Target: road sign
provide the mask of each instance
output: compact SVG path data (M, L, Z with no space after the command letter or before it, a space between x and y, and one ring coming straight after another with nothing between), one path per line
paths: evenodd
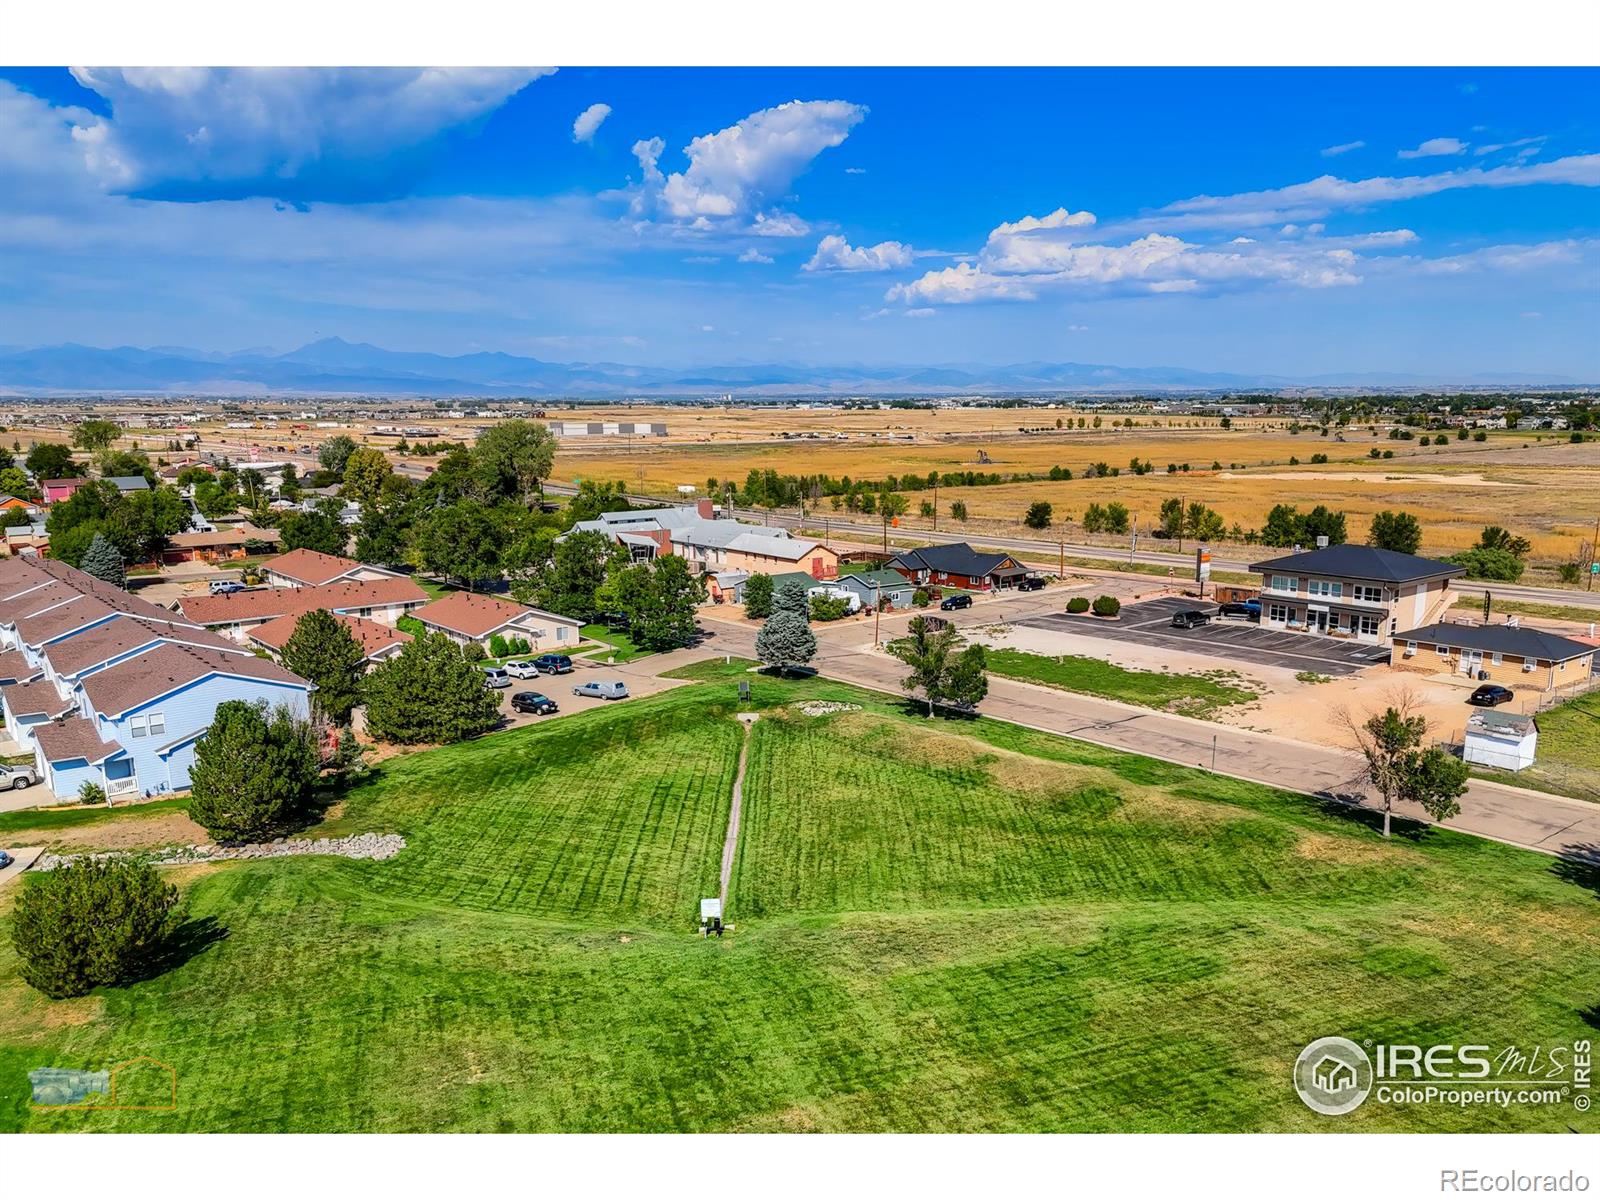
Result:
M1198 547L1195 552L1195 579L1202 584L1209 580L1211 573L1211 553L1208 547Z

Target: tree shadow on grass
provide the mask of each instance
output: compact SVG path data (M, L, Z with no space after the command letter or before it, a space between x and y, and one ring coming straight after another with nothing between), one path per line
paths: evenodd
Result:
M155 978L181 966L229 936L229 931L212 916L188 919L181 923L160 949L142 965L142 969L125 982L131 983Z
M931 719L964 723L976 722L982 714L975 708L936 704ZM907 716L927 721L930 717L927 701L905 696L899 703L900 711Z
M1581 844L1567 847L1551 868L1553 873L1566 882L1574 884L1587 890L1596 897L1600 899L1600 845Z
M1342 824L1358 826L1381 837L1383 829L1383 811L1360 804L1356 797L1347 794L1323 792L1315 795L1313 799L1322 815ZM1391 840L1402 840L1414 843L1422 843L1433 835L1435 827L1428 823L1393 814L1391 818Z

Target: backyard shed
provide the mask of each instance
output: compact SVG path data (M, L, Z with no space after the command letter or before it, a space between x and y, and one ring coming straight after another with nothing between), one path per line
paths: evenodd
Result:
M1469 717L1464 735L1463 760L1469 763L1517 771L1532 765L1535 759L1538 731L1534 717L1511 713L1502 713L1491 709L1475 712Z

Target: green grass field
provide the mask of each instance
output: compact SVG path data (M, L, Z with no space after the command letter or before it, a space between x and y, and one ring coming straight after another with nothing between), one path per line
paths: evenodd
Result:
M880 697L822 680L778 681L715 661L681 672L700 684L387 762L319 832L401 831L409 848L388 863L302 858L179 869L194 921L215 921L208 945L156 979L70 1001L47 1001L20 983L8 937L0 938L0 1128L42 1131L818 1130L1600 1130L1592 1116L1561 1110L1360 1109L1344 1119L1320 1118L1302 1106L1287 1083L1293 1057L1315 1036L1548 1045L1593 1035L1600 998L1600 878L1548 858L1446 832L1385 842L1358 816L1265 788L988 721L927 721ZM103 1067L143 1053L177 1068L177 1112L32 1112L24 1073L33 1066ZM752 733L727 938L703 940L691 933L697 898L713 892L740 739L734 712L761 711ZM848 700L860 710L813 719L793 706L808 698Z
M653 652L637 646L625 630L611 631L605 624L590 624L582 627L581 635L585 642L603 643L609 650L602 648L592 656L596 661L603 662L612 657L620 664L648 656Z
M1237 677L1228 672L1172 674L1123 668L1100 659L1083 656L1052 656L1013 650L989 650L989 670L993 674L1199 718L1208 718L1225 707L1252 703L1259 694L1230 680Z

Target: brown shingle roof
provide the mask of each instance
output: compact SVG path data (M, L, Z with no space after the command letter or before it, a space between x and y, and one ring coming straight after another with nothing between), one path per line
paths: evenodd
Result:
M230 639L206 629L174 621L157 621L140 617L130 617L109 622L50 647L48 656L57 675L70 675L157 640L166 639L231 653L250 653Z
M98 762L124 749L117 742L103 742L92 722L82 717L75 717L39 726L34 732L48 762L59 762L77 758L84 758L91 762Z
M0 688L0 692L13 717L42 715L53 718L74 709L74 702L61 697L54 684L41 680L9 684Z
M242 546L249 541L256 541L276 543L282 538L279 530L259 528L248 523L237 528L216 530L210 532L194 531L174 534L167 540L174 546L180 548L202 549L217 546Z
M25 656L19 651L0 652L0 683L28 681L40 677L43 673L39 668L29 665Z
M164 644L86 678L81 686L96 711L109 716L117 716L140 704L177 688L215 674L237 675L267 681L302 685L306 682L275 663L254 656L232 655L168 644Z
M362 649L364 657L368 659L396 644L403 644L412 640L411 635L376 621L347 614L334 614L335 619L347 627ZM278 652L293 634L302 613L277 618L250 631L250 639Z
M361 569L367 565L341 556L330 555L304 548L299 548L263 562L262 570L276 573L305 585L323 585L354 570Z
M427 594L410 579L397 577L374 580L349 581L317 587L294 588L262 588L215 596L205 595L184 598L179 602L184 618L206 625L218 625L269 620L286 615L298 615L316 608L330 610L426 603Z
M485 637L516 618L533 614L535 610L523 605L479 594L466 592L454 592L421 608L413 615L422 622L474 638Z
M28 589L0 601L0 622L12 624L23 618L81 596L82 593L57 580L48 580L41 585L36 584Z

